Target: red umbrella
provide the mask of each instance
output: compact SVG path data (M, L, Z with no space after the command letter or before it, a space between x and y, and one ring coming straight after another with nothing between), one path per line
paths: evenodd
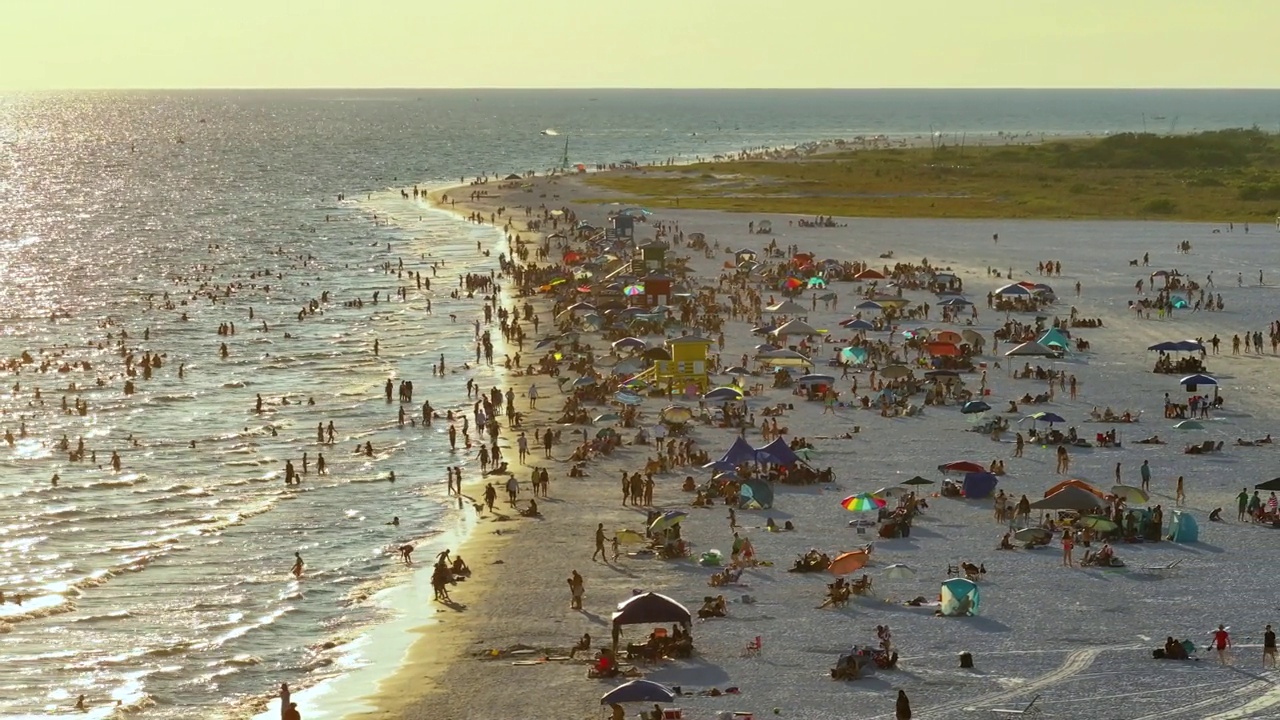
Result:
M952 472L957 473L986 472L986 468L980 464L970 461L955 461L938 466L938 468L941 472L946 473Z

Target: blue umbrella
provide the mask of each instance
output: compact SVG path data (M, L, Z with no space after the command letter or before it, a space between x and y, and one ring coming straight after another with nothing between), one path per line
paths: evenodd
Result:
M630 681L616 687L601 697L601 705L606 705L639 702L670 703L674 701L674 692L665 686L649 680L638 679Z
M702 399L708 401L731 400L740 400L744 397L742 392L733 388L721 387L712 390L703 395Z
M961 409L962 414L973 414L985 412L991 410L991 406L982 400L966 402Z
M963 297L952 297L937 303L941 306L968 306L974 304Z
M875 325L863 319L850 319L838 323L843 327L850 330L875 330Z
M1039 412L1023 417L1023 420L1032 419L1034 424L1035 421L1043 421L1052 424L1065 422L1065 419L1055 413L1049 412Z
M1203 374L1193 374L1180 379L1178 383L1185 386L1204 385L1217 385L1218 383L1216 379L1210 376Z

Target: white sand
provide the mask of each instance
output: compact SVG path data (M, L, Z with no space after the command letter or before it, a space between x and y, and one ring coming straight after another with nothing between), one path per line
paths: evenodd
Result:
M1094 405L1144 412L1141 424L1116 426L1126 447L1072 451L1072 475L1109 488L1118 461L1128 483L1136 485L1142 460L1152 463L1154 498L1172 518L1174 477L1185 474L1190 505L1200 523L1200 544L1117 545L1128 571L1061 568L1059 550L997 552L1002 527L993 522L989 502L936 498L907 539L877 540L871 577L891 563L906 563L920 572L914 581L876 580L877 598L858 598L843 609L816 610L830 576L786 573L795 556L813 546L833 554L868 541L846 525L851 516L837 504L844 495L894 484L917 474L941 480L935 466L947 461L1004 459L1009 472L999 487L1037 500L1056 481L1051 450L1028 445L1024 459L1011 459L1012 447L964 430L971 422L954 407L928 408L922 418L886 419L863 409L841 409L835 419L782 390L769 390L757 405L794 401L796 409L778 421L797 436L834 436L859 424L854 440L816 440L815 466L835 468L836 486L778 489L773 510L737 513L761 557L778 565L746 572L747 588L729 590L728 596L753 595L756 605L732 604L729 618L695 623L696 659L645 667L645 677L692 691L737 686L741 696L680 698L685 718L710 718L729 710L796 718L891 717L897 687L908 691L918 718L969 717L993 707L1015 707L1038 695L1052 717L1145 718L1268 718L1280 712L1275 672L1261 672L1259 644L1264 623L1280 623L1268 553L1280 536L1268 528L1235 523L1235 493L1278 474L1276 447L1232 448L1233 439L1275 433L1277 358L1229 355L1232 333L1267 329L1280 297L1280 267L1258 287L1258 268L1274 268L1274 227L1211 235L1210 225L1152 223L851 220L840 229L791 228L786 217L659 211L652 219L671 220L726 247L761 247L770 238L747 235L748 220L772 220L779 244L795 243L820 258L875 260L881 252L955 268L982 314L978 327L986 337L1004 316L985 309L985 294L1007 280L986 277L985 266L1014 267L1016 280L1037 280L1036 259L1061 260L1064 275L1049 281L1063 298L1054 310L1104 318L1106 328L1075 330L1093 349L1057 364L1080 380L1080 398L1070 402L1063 391L1050 407L1089 437L1111 426L1082 422ZM453 592L468 607L428 629L401 675L385 684L376 717L441 718L484 717L598 717L598 697L619 681L587 680L583 664L511 665L511 658L479 660L484 649L523 645L566 649L585 631L607 645L609 614L635 588L662 591L696 610L703 596L723 592L706 585L712 570L687 562L623 560L610 566L590 562L594 525L640 528L644 516L618 504L617 477L642 465L646 450L628 448L574 480L552 465L551 499L541 504L547 520L482 525L477 542L462 550L478 576ZM1224 338L1223 354L1206 360L1228 404L1202 431L1178 432L1162 416L1163 394L1185 397L1173 376L1152 374L1148 344L1216 333ZM1228 309L1224 313L1178 313L1172 321L1139 321L1124 310L1137 278L1175 267L1201 282L1211 270ZM980 617L942 618L886 600L936 595L948 565L963 561L986 564ZM684 471L658 477L657 506L690 510L683 532L698 553L731 545L726 509L688 509L691 496L678 491ZM827 672L849 644L872 644L879 624L892 626L901 669L854 682L833 682ZM1227 623L1239 644L1234 670L1207 658L1196 663L1154 661L1149 652L1168 635L1191 638L1203 648L1217 623ZM563 180L528 192L501 193L485 205L566 205L576 196L601 197L603 192ZM845 338L836 322L850 314L857 285L835 282L839 311L810 313L809 323ZM1013 380L1005 371L991 370L992 406L1043 387L1035 381ZM761 340L735 322L727 332L726 366ZM586 577L586 612L569 611L565 578L575 568ZM699 426L694 437L715 457L731 443L729 431ZM1184 456L1183 442L1227 441L1221 455ZM1135 570L1180 559L1180 573L1156 579ZM760 530L766 516L796 522L797 532L772 534ZM560 403L553 392L526 426L543 426ZM728 256L692 260L708 283ZM765 647L757 658L740 657L743 646L760 635ZM610 208L574 206L582 216L598 223ZM975 670L958 669L957 653L968 650L975 655ZM1149 447L1131 442L1157 432L1171 444ZM1206 521L1214 507L1223 507L1226 524ZM1196 244L1191 255L1174 254L1181 239ZM1150 268L1127 266L1150 251ZM934 296L918 291L908 298L934 303ZM625 637L638 640L648 630L634 627Z

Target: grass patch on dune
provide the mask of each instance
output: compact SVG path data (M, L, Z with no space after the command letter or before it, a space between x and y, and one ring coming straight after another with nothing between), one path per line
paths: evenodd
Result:
M1280 210L1280 137L1252 129L1219 131L1181 136L1126 134L1097 139L1022 146L955 147L853 151L796 160L704 163L695 165L598 174L586 181L651 206L778 214L886 217L1137 219L1213 221L1273 221Z

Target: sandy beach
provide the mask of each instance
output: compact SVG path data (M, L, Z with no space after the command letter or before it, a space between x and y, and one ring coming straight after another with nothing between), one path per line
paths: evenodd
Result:
M662 210L637 227L637 239L651 238L657 221L716 243L709 257L672 239L671 254L689 258L690 286L715 288L732 249L795 245L818 260L861 261L875 268L922 260L959 277L979 316L946 325L937 318L896 321L894 346L902 347L904 330L975 330L985 338L989 414L965 415L956 403L924 407L911 417L887 417L856 402L831 408L771 385L771 377L743 377L755 423L742 434L753 447L763 445L760 410L782 404L783 439L804 438L813 445L812 467L833 470L830 483L777 486L772 509L736 509L737 522L764 564L745 568L739 585L709 587L714 569L696 561L713 548L727 555L734 540L726 505L695 509L680 486L686 475L706 483L711 471L685 466L655 476L654 508L688 512L681 535L693 548L689 559L592 562L593 531L644 530L644 510L619 503L619 476L642 470L654 448L628 445L586 463L587 478L568 477L572 432L599 426L565 426L552 460L534 448L527 467L511 462L526 498L532 465L547 467L552 482L539 519L483 514L477 531L461 549L474 575L450 591L462 607L440 612L374 700L377 718L598 717L601 695L628 678L587 679L590 652L559 661L584 632L598 649L608 646L614 606L637 591L659 591L696 612L705 596L725 595L728 617L693 622L693 658L638 664L635 676L683 689L671 706L693 719L738 712L787 717L892 717L897 689L906 690L919 718L949 718L1037 702L1051 717L1263 717L1280 705L1274 671L1261 669L1262 628L1276 620L1265 553L1273 543L1271 525L1237 521L1236 494L1275 475L1274 445L1236 446L1275 431L1277 362L1267 337L1280 280L1266 275L1276 236L1274 228L1160 223L833 220L839 227L800 227L796 218ZM998 551L1006 525L993 519L992 500L941 497L939 465L959 460L1006 465L997 490L1036 501L1061 480L1078 477L1107 492L1116 482L1136 486L1144 459L1151 467L1151 498L1139 507L1162 506L1166 532L1173 514L1176 477L1185 478L1185 509L1199 525L1198 542L1114 543L1122 567L1064 567L1058 533L1043 549ZM1216 335L1224 342L1203 360L1225 402L1195 429L1180 430L1164 415L1165 393L1180 404L1189 397L1174 374L1153 374L1155 343ZM566 209L596 226L625 205L582 204L607 194L572 177L528 180L463 203L468 187L455 189L455 213ZM827 333L809 340L817 372L833 373L840 401L868 393L872 368L855 369L847 379L827 363L854 333L837 325L855 312L868 283L837 281L821 292L836 292L834 304L799 295L807 323ZM1058 358L1005 358L1006 342L991 354L991 332L1008 320L1066 319L1073 310L1104 324L1070 331L1090 346ZM875 527L853 528L842 498L894 487L917 474L931 481L909 537L879 538ZM833 576L786 572L811 547L833 556L875 542L867 569L873 588L842 607L819 609ZM1176 270L1224 299L1221 313L1176 309L1172 317L1144 319L1128 308L1140 279L1149 290L1154 272ZM1029 442L1017 458L1012 433L1026 434L1034 411L1056 412L1087 441L1114 428L1121 447L1070 448L1070 470L1054 472L1054 445ZM974 617L937 617L933 608L903 605L910 598L936 599L950 566L981 564L981 605ZM553 424L567 396L546 376L510 376L529 437ZM873 646L887 624L899 666L853 681L832 680L830 670L851 645ZM985 296L1012 281L1051 284L1059 299L1035 314L988 309ZM1076 378L1076 398L1061 388L1051 401L1002 415L1010 400L1045 392L1046 381L1013 377L1024 362ZM721 365L736 365L766 339L741 317L725 323ZM694 423L689 436L714 460L725 453L738 431ZM1169 635L1198 645L1198 662L1155 660L1151 654ZM1220 622L1233 634L1235 667L1222 667L1206 647ZM524 351L526 365L542 355L531 347L552 332L550 303L533 298L543 325ZM1231 336L1262 332L1265 351L1232 355ZM575 569L585 578L585 609L571 611L566 580ZM1011 425L1000 442L969 429L998 415ZM1135 424L1091 422L1091 410L1142 413ZM651 398L642 406L642 424L652 425L667 399ZM892 564L907 564L915 576L894 581L883 572ZM1184 454L1186 445L1223 442L1222 452ZM581 335L600 359L609 345L597 333ZM938 302L933 292L905 290L911 305ZM793 532L766 532L765 518L795 523ZM1043 261L1061 262L1061 274L1046 278L1035 269ZM542 390L537 411L527 409L530 381ZM763 299L783 300L777 289L752 282ZM650 627L624 631L624 642L642 642ZM464 490L478 500L485 481L470 478ZM514 458L514 431L503 429L508 461ZM772 235L748 234L762 219L772 223ZM961 374L970 390L979 388L977 372ZM959 667L960 652L973 653L973 669ZM1136 444L1156 434L1168 444ZM1178 562L1172 573L1146 570ZM629 717L653 705L628 705ZM758 637L760 652L743 652ZM534 240L519 222L513 231ZM1208 519L1220 507L1224 523Z

